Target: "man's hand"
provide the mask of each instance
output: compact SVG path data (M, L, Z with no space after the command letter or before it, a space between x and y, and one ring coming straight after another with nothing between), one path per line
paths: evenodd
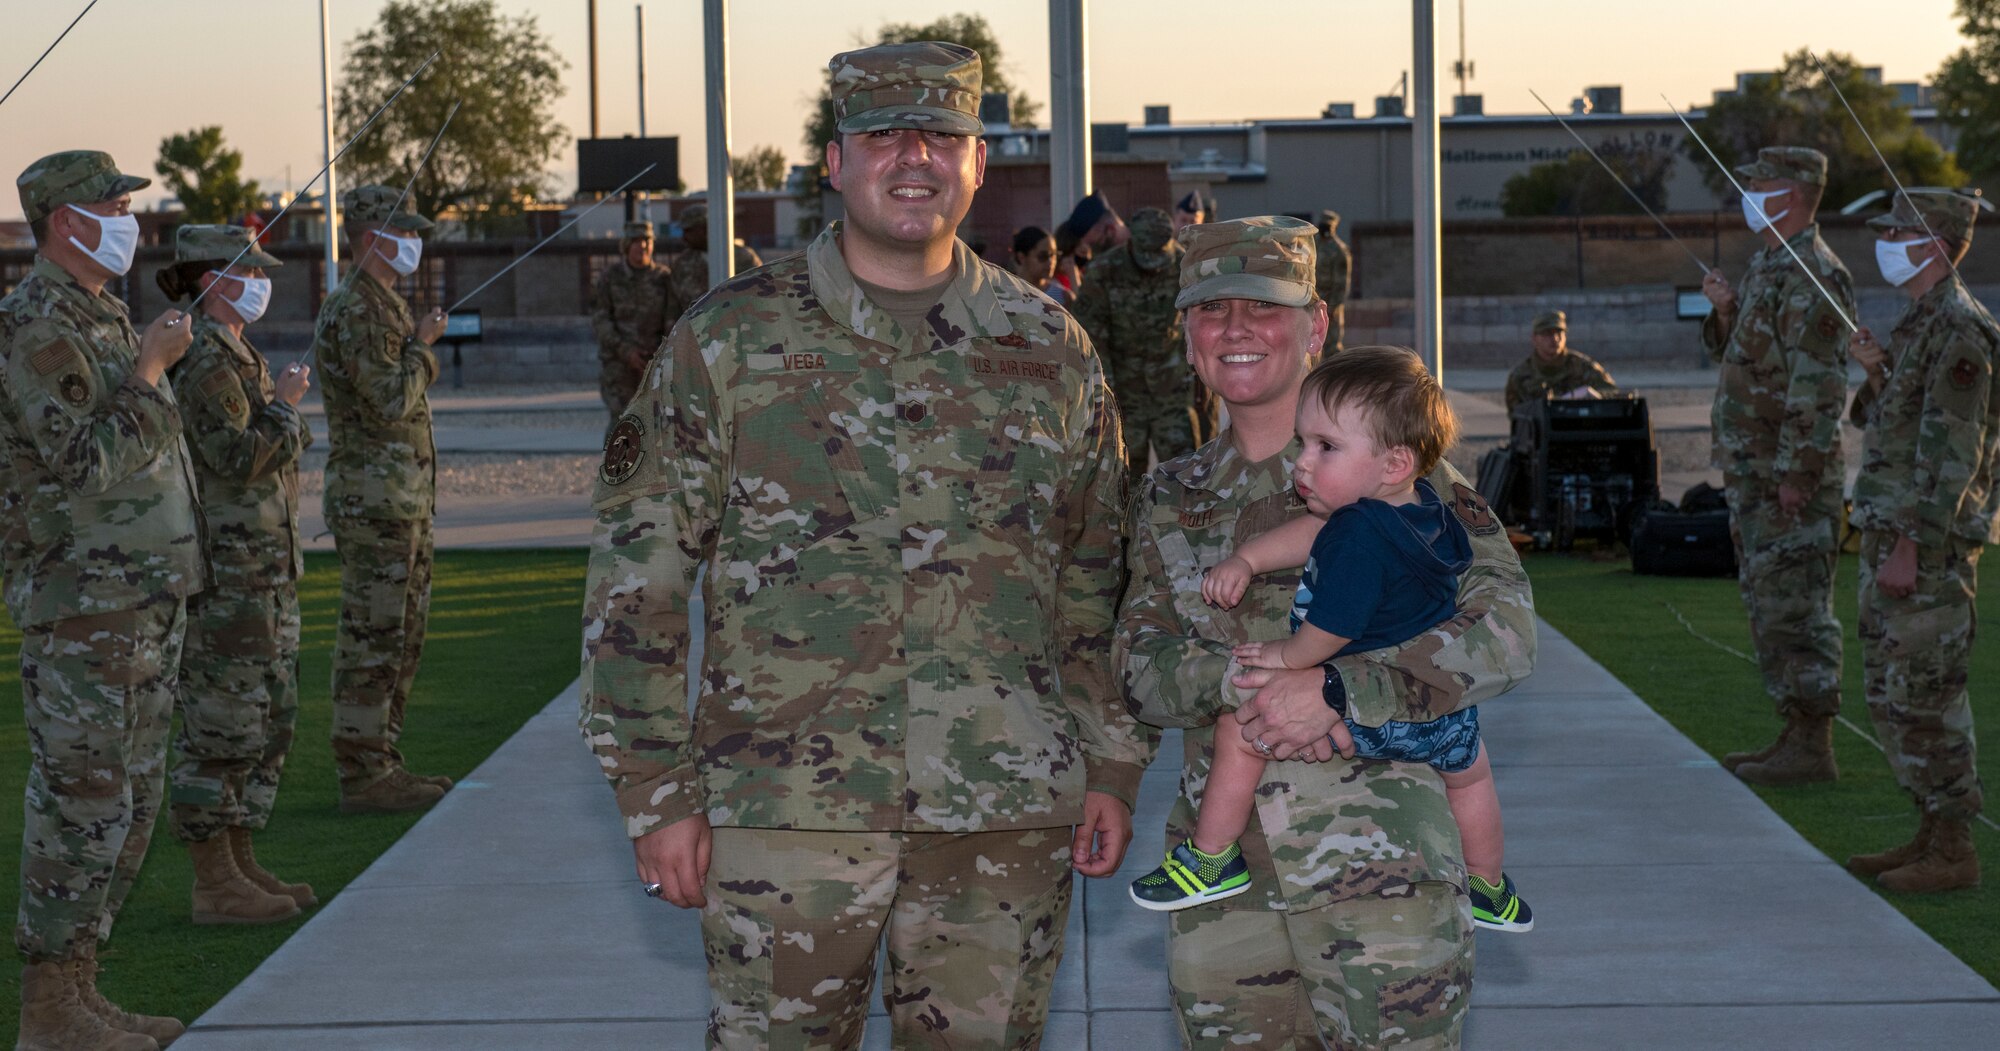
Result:
M1848 347L1850 357L1863 367L1870 383L1881 383L1887 376L1887 353L1867 326L1858 327L1850 340Z
M1075 827L1072 844L1073 867L1088 877L1101 878L1116 872L1132 839L1132 813L1122 801L1106 793L1087 790L1084 801L1084 815L1082 823Z
M1778 501L1781 510L1788 516L1797 517L1808 501L1808 495L1803 491L1781 482L1778 488Z
M647 365L647 356L636 347L628 347L622 354L624 362L632 371L644 373Z
M1240 601L1254 573L1249 563L1240 556L1232 556L1205 572L1202 582L1202 597L1209 605L1223 609L1233 609Z
M447 318L442 308L435 308L417 324L416 338L427 347L434 345L444 332L447 324Z
M1906 536L1899 537L1890 553L1878 569L1876 575L1877 586L1886 594L1896 598L1906 598L1915 591L1917 571L1917 546L1914 540Z
M1718 314L1726 316L1734 313L1737 306L1737 296L1731 285L1718 269L1711 268L1704 277L1702 284L1703 293Z
M168 369L183 358L192 341L192 322L185 313L169 309L154 319L141 335L141 345L134 372L150 386L157 387Z
M1276 760L1324 761L1332 758L1337 741L1342 755L1351 756L1353 747L1340 716L1325 704L1322 689L1325 674L1319 667L1294 671L1246 669L1231 680L1239 688L1258 692L1234 712L1234 717L1245 740L1253 743L1260 738L1271 748L1270 757ZM1218 725L1218 733L1229 731L1227 721Z
M682 908L695 908L707 904L703 888L709 866L712 846L712 830L705 816L696 814L641 837L633 842L639 878L645 884L657 883L661 885L661 899Z
M310 367L300 363L293 363L275 377L273 384L276 396L287 404L294 407L298 405L309 388Z

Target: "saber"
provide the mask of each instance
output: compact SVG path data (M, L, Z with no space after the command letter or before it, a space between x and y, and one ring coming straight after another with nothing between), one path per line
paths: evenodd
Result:
M442 50L434 50L424 63L401 84L391 96L379 106L332 158L301 187L300 193L284 206L266 227L273 226L305 196L304 192L322 177L358 140L370 127L436 59ZM253 238L221 269L224 273L238 262L259 239ZM192 301L182 316L191 316L194 308L219 282L213 282ZM179 324L179 319L174 319L169 325Z
M0 95L0 105L3 105L27 78L83 18L95 5L98 0L91 0L88 4L22 75L14 83L4 95Z
M447 315L457 310L497 280L597 208L608 202L658 165L650 164L635 173L620 185L536 244L443 312Z
M1723 164L1668 97L1663 92L1661 97L1690 134L1723 173L1733 187L1747 200L1751 201L1769 229L1772 221L1759 200L1750 196L1736 179L1728 167ZM1784 237L1779 237L1779 243L1797 264L1851 333L1858 331L1857 326L1828 292L1811 269Z
M1706 276L1711 270L1690 247L1678 238L1668 226L1592 147L1535 92L1530 88L1530 93L1557 122L1576 141L1659 227L1674 243L1685 251Z
M1887 160L1867 128L1835 81L1831 73L1815 52L1808 49L1806 53L1812 58L1826 82L1841 102L1869 145L1899 194L1909 200L1908 191ZM1926 235L1934 241L1941 241L1929 226L1921 211L1915 208L1915 200L1909 199L1913 209ZM1962 288L1966 286L1954 263L1950 260L1948 252L1940 252L1952 274ZM1892 212L1895 203L1892 198L1891 207Z

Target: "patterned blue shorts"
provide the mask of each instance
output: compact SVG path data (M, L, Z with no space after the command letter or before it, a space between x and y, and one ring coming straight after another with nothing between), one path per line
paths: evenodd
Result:
M1348 719L1346 726L1354 740L1357 758L1423 763L1447 773L1462 772L1477 760L1480 747L1479 723L1476 706L1427 722L1388 722L1380 727L1362 727Z

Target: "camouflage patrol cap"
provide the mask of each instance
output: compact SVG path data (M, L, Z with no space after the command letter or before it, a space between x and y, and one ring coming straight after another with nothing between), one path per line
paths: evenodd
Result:
M1331 228L1337 228L1341 220L1340 214L1332 209L1322 209L1319 214L1318 225Z
M61 206L98 203L110 200L150 185L150 179L120 173L110 156L105 152L77 150L55 153L34 161L17 179L17 187L26 219L32 223L44 218Z
M1734 170L1739 177L1750 179L1782 179L1822 186L1826 184L1828 163L1827 156L1818 150L1804 147L1766 147L1759 150L1758 159L1754 162L1737 166Z
M1185 227L1181 237L1180 291L1175 301L1176 310L1222 299L1252 299L1292 307L1305 306L1314 299L1316 226L1288 216L1261 216Z
M1534 318L1531 331L1537 334L1547 331L1566 331L1566 313L1561 310L1552 310L1541 313Z
M235 258L237 265L265 268L274 268L282 265L281 261L258 246L252 231L245 227L234 225L184 225L177 228L174 243L176 263L213 262L224 264Z
M883 45L837 54L829 63L830 87L840 134L902 128L927 130L959 135L982 135L986 129L978 114L982 88L982 63L977 52L957 44L933 41Z
M1917 190L1897 194L1891 211L1868 220L1868 226L1885 231L1929 229L1936 236L1953 240L1962 244L1970 242L1976 217L1980 209L1979 198L1945 190Z
M357 223L378 223L395 229L412 232L420 232L431 229L434 224L428 219L409 210L396 210L403 195L395 188L377 184L355 188L343 195L341 206L345 221Z
M688 206L682 210L675 219L684 229L705 224L709 212L705 203L697 202Z
M1131 250L1135 260L1140 266L1149 270L1156 270L1167 262L1166 246L1173 241L1172 218L1162 209L1147 207L1134 212L1128 222Z
M642 221L632 221L623 224L621 240L627 242L641 240L649 240L654 239L655 235L653 226L650 222Z

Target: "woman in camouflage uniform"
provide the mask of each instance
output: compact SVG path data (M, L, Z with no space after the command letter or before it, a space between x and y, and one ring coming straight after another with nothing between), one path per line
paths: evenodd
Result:
M252 854L251 833L268 822L296 720L300 622L296 585L303 568L297 528L298 462L312 435L297 406L308 388L308 367L295 362L273 379L263 357L244 339L243 328L262 315L271 293L264 270L281 264L251 243L248 229L234 226L183 226L177 232L175 262L155 275L160 288L177 302L201 297L191 349L169 374L183 402L185 437L194 454L198 492L206 520L205 551L214 576L209 589L191 599L177 702L182 719L171 777L170 811L172 830L189 848L196 869L191 908L196 924L279 922L318 902L309 885L283 883L262 868Z

